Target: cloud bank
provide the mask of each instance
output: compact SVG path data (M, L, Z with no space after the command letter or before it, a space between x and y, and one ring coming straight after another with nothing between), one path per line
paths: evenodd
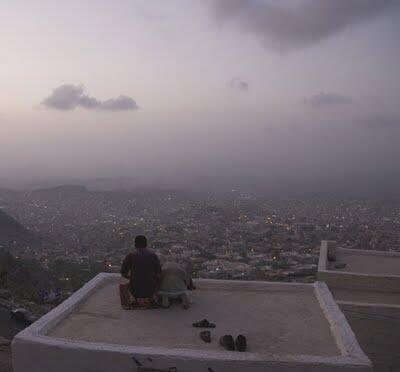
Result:
M136 110L138 107L135 101L130 96L121 95L118 97L102 101L85 93L85 89L82 85L64 84L54 89L52 93L42 101L43 105L49 108L64 111L68 111L73 110L78 107L82 107L86 109L93 110L118 111Z
M341 105L348 104L352 102L351 98L345 96L337 93L333 93L321 92L319 93L314 95L306 100L306 103L309 103L312 107L317 108L330 106L337 105Z
M222 22L231 22L236 24L244 31L258 36L265 45L283 51L310 46L343 30L348 27L364 22L385 12L400 9L400 1L396 0L300 0L296 1L248 0L214 0L214 11L218 20Z
M370 117L363 122L363 126L366 128L371 129L387 129L391 128L400 127L400 118L390 117L382 115L375 115Z
M233 89L235 90L246 91L249 89L249 84L243 80L239 78L233 78L228 82L228 86Z

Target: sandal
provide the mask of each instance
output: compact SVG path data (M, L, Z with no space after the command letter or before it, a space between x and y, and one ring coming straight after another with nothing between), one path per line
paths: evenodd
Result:
M207 330L205 331L200 332L200 338L206 343L210 343L211 341L211 332Z
M210 323L207 319L203 319L203 320L196 322L192 324L193 327L202 328L214 328L217 326L213 323Z

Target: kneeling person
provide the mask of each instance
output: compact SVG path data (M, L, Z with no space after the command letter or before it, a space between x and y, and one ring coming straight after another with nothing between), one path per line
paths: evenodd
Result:
M147 241L146 237L138 235L135 239L135 251L127 255L122 263L121 272L122 277L129 279L129 289L132 295L140 307L148 307L152 304L161 273L161 266L158 258L156 254L148 249L147 248ZM121 302L123 296L121 296Z
M181 301L184 308L187 309L189 308L189 299L187 294L187 290L190 285L192 285L190 276L187 273L180 265L175 262L168 261L162 266L161 283L159 293L162 298L162 305L164 308L168 308L170 304L170 299L177 299Z

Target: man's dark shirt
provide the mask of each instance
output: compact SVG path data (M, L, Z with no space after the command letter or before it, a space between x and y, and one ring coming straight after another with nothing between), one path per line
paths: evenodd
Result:
M158 258L156 254L146 248L137 248L134 252L127 255L122 263L121 272L122 276L130 279L130 289L134 297L139 298L147 298L152 297L157 288L158 282L161 275L161 266Z

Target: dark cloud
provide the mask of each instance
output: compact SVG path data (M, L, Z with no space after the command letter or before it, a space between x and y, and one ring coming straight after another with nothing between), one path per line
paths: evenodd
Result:
M125 110L134 110L138 109L136 102L131 97L120 95L118 98L101 101L86 94L83 86L78 86L70 84L65 84L54 89L50 96L49 96L43 100L42 104L49 108L66 111L81 107L92 110L122 111Z
M121 110L133 110L138 108L137 104L136 103L131 97L123 95L121 95L117 98L113 99L109 99L102 102L102 109L114 111Z
M67 85L63 85L53 90L52 94L43 100L42 104L50 108L53 108L59 110L71 110L75 108L80 105L80 100L85 98L84 93L83 95L84 90L82 86Z
M348 104L352 102L350 98L340 94L336 93L331 93L321 92L319 93L314 95L306 100L306 103L309 103L312 107L316 108L329 106L334 105L339 105Z
M232 78L231 81L229 81L228 85L230 88L242 91L247 91L249 88L249 84L241 79L239 78Z
M390 117L382 115L374 115L367 119L363 122L363 127L370 129L387 129L389 128L400 127L400 118Z
M257 35L262 41L266 45L282 51L309 46L321 40L329 37L341 31L347 27L366 21L386 11L400 9L400 1L396 0L301 0L297 1L247 0L214 0L214 8L216 16L221 22L230 21L238 24L243 31Z

